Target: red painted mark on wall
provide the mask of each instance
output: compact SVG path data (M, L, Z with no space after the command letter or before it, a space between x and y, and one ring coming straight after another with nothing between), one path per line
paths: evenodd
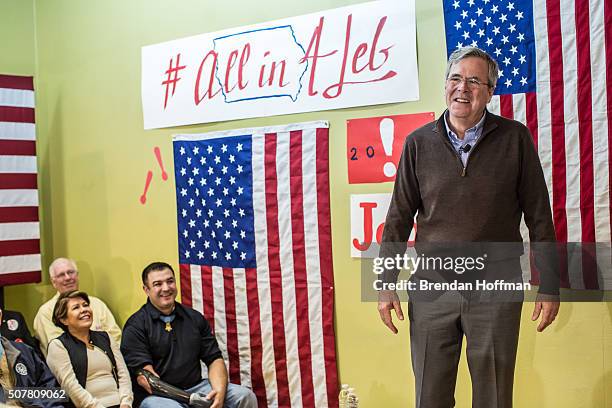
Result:
M140 201L143 206L146 202L146 195L150 185L153 175L152 171L150 169L147 173L147 174L144 191L142 195L140 197Z
M161 170L161 177L163 181L167 181L168 175L163 165L163 161L161 156L161 152L158 146L155 146L153 150L158 164ZM147 172L144 191L140 198L140 203L144 205L146 202L147 198L146 196L149 188L152 181L153 175L153 170L148 170Z
M154 147L154 153L156 157L158 163L160 167L162 172L161 176L163 181L165 181L168 179L168 175L164 168L160 150L158 146Z

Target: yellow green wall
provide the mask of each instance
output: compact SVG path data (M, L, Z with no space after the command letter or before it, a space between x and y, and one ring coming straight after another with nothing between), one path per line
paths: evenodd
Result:
M12 74L33 75L35 70L35 34L34 11L34 0L0 0L0 72L6 74Z
M349 257L349 194L389 192L392 184L347 185L345 151L346 119L371 116L432 111L440 113L444 106L443 79L445 53L441 0L417 1L418 50L421 98L418 102L256 119L149 131L143 131L140 97L140 47L177 38L317 11L360 2L356 0L328 0L292 1L282 0L236 1L221 3L208 0L115 0L93 1L71 0L0 0L0 73L35 74L44 268L55 256L70 256L79 262L81 288L106 300L121 325L144 300L138 279L143 266L153 260L165 260L177 265L177 246L173 181L162 182L156 172L145 206L138 202L148 169L158 170L152 148L159 145L168 171L172 174L171 134L179 132L199 132L323 119L331 122L331 201L336 297L335 313L340 380L356 387L363 407L408 407L413 405L413 380L410 366L408 324L400 323L400 335L392 336L379 320L375 304L360 302L359 263ZM516 377L515 406L563 408L612 407L612 304L563 304L558 322L544 333L535 334L535 325L529 320L532 304L525 304ZM7 308L21 310L31 323L38 306L54 292L45 276L42 284L5 288ZM470 407L471 387L466 363L462 360L457 388L457 407Z

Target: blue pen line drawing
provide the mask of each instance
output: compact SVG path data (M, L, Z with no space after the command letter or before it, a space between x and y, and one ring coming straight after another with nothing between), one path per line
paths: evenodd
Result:
M232 103L244 101L282 97L289 97L294 102L296 102L303 86L302 80L309 67L309 62L307 59L304 69L299 78L299 87L297 92L294 97L292 94L275 94L244 98L228 101L228 97L225 91L219 75L219 63L215 64L215 77L220 86L224 99L224 103ZM271 27L252 30L231 34L213 39L213 50L217 53L217 41L236 36L241 35L264 31L268 31L280 29L289 29L292 37L294 41L301 50L305 57L306 52L303 46L298 41L292 26L290 25L284 25L282 26Z

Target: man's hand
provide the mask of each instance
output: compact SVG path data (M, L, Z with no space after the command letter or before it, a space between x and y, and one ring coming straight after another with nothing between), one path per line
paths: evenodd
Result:
M560 306L560 301L536 301L534 309L532 316L532 321L536 321L541 313L542 318L537 328L537 332L541 332L547 328L555 319L558 313Z
M146 390L148 394L152 394L153 393L151 387L148 382L145 376L143 375L138 375L137 378L137 382L142 388ZM147 365L142 368L152 373L156 376L159 377L159 376L155 371L152 366L153 365Z
M404 320L404 318L399 299L395 291L379 291L378 310L382 321L394 334L398 334L398 329L393 323L392 319L391 310L395 310L395 312L399 320Z
M221 358L216 358L208 367L209 380L212 390L206 397L206 398L214 402L211 408L223 408L223 405L228 383L228 378L224 360Z
M144 375L138 375L137 378L137 382L148 394L152 394L152 390L149 384Z
M214 402L213 403L210 408L223 408L225 392L225 390L216 390L214 389L206 395L206 399L207 399Z

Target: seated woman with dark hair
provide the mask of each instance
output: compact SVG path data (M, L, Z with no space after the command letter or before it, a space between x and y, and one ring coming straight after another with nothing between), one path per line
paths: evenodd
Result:
M65 331L61 336L51 341L48 347L47 362L53 373L76 407L117 407L126 408L131 407L133 399L130 376L118 345L106 332L90 330L93 320L93 312L89 305L89 296L83 291L71 291L60 295L53 311L53 323Z

